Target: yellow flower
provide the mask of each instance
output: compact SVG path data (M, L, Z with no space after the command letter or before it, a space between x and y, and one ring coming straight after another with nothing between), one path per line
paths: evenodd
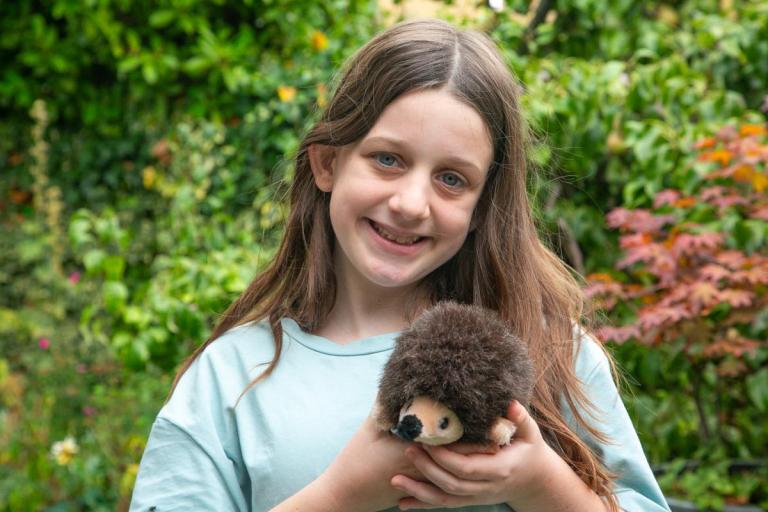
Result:
M321 84L317 84L316 91L317 89L317 104L320 108L324 108L327 104L327 88L325 84L319 83Z
M755 172L752 178L752 183L755 191L761 194L768 188L768 177L761 173Z
M152 188L155 183L157 179L157 175L156 171L153 166L148 166L143 169L142 173L142 177L143 185L148 189Z
M295 87L282 85L277 88L277 93L279 98L281 102L291 102L294 98L297 92Z
M129 496L132 490L135 483L136 478L138 471L138 464L132 463L128 464L120 480L119 488L121 496Z
M322 51L328 47L328 39L325 33L318 31L313 32L311 40L313 48L317 51Z
M63 465L67 465L74 457L79 452L79 448L75 440L70 436L61 441L56 442L52 445L51 454L58 464Z

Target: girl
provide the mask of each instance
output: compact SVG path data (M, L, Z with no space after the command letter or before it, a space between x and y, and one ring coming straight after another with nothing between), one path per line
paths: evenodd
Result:
M459 31L440 20L399 24L374 38L351 59L323 116L304 138L297 155L287 228L277 256L227 311L211 336L179 370L170 397L154 423L134 489L131 510L375 511L392 507L533 511L668 511L612 380L611 364L599 345L576 326L582 312L582 295L568 269L538 240L526 194L525 131L518 106L517 85L492 42L480 33ZM422 309L443 298L493 308L530 347L538 378L530 411L512 402L506 415L519 426L514 442L496 452L465 445L431 448L413 445L376 430L368 416L375 399L379 375L397 336Z

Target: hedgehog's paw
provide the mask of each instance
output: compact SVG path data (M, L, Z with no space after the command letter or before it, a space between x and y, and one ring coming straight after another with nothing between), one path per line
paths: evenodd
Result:
M499 446L503 446L510 443L516 430L516 425L509 420L503 417L499 417L494 423L491 428L489 438L495 444Z

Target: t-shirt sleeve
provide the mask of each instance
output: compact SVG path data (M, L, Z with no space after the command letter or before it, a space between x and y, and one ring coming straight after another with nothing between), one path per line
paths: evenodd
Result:
M222 449L198 433L189 432L160 416L154 423L139 469L130 507L131 512L199 510L242 511L247 509L233 463L226 455Z
M170 399L160 411L152 427L139 468L129 511L160 512L191 510L244 511L249 509L250 483L243 463L232 402L243 388L233 376L238 374L236 361L231 354L235 351L226 339L217 341L197 358L180 379Z
M608 360L596 342L587 336L583 336L577 359L577 375L584 385L584 390L594 407L593 411L581 413L584 418L609 438L609 443L602 443L578 429L584 439L602 458L608 469L618 475L615 486L615 494L623 511L628 512L657 512L670 510L651 470L634 427L615 385Z

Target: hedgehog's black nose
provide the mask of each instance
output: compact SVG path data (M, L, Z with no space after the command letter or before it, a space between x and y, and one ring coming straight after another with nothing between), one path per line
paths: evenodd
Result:
M406 441L412 441L420 435L423 427L422 422L414 415L405 415L400 421L396 427L391 431Z

